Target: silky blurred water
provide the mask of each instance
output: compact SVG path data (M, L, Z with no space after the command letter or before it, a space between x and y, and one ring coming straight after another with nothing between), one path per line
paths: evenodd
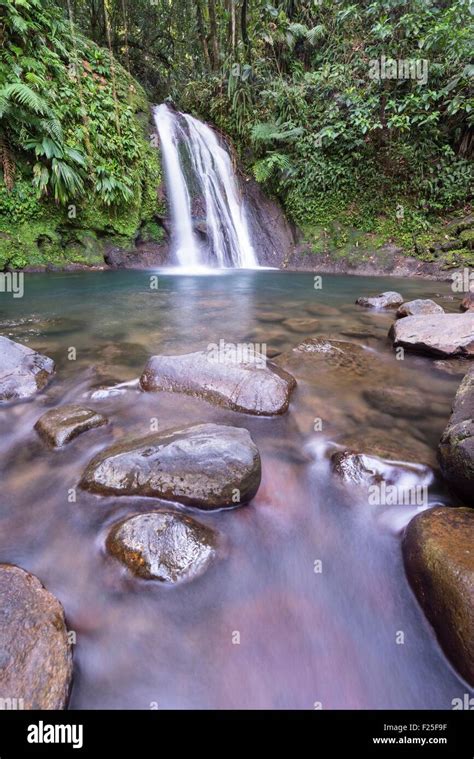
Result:
M373 312L353 305L358 296L398 289L406 298L433 297L449 312L459 309L448 284L400 279L322 276L322 289L315 289L313 275L270 271L238 271L187 276L163 271L27 275L23 300L2 293L0 304L0 332L51 356L58 366L54 381L32 401L0 409L1 458L0 561L15 563L36 574L63 603L69 628L77 634L71 708L301 708L447 708L468 690L449 665L414 598L404 574L400 546L401 531L417 510L409 506L370 506L363 490L337 482L326 457L329 446L358 438L363 442L382 434L402 451L413 450L421 463L435 465L435 452L460 376L435 369L433 359L412 355L399 362L387 338L394 312ZM135 579L103 550L109 527L123 517L165 505L153 499L102 498L77 490L75 503L70 495L92 455L126 434L147 434L156 419L160 429L196 422L215 421L248 427L261 452L264 479L252 504L233 510L193 515L222 534L223 549L219 560L198 580L174 588ZM184 353L221 341L266 343L270 356L287 351L309 336L323 335L366 346L374 359L369 369L310 371L301 377L286 416L263 419L220 409L196 399L173 394L144 394L132 388L120 395L91 401L87 394L100 387L135 379L150 355ZM62 451L47 451L32 427L48 406L80 402L107 413L112 424L82 435ZM365 388L400 385L423 393L427 412L415 420L375 410L364 395ZM430 504L448 500L442 487L436 479L430 490ZM322 429L315 432L315 419L322 419Z

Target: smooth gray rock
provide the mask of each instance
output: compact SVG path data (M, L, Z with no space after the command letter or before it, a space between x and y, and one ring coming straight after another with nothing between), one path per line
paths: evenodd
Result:
M444 309L440 305L429 299L416 299L404 303L399 307L396 313L396 318L403 318L408 316L440 313L444 313Z
M392 326L389 333L395 347L402 347L408 350L425 353L438 357L450 357L457 356L474 358L474 312L468 312L463 314L437 314L418 316L410 316L396 321Z
M372 297L361 297L356 300L356 304L362 306L372 308L381 309L394 308L400 306L404 301L403 297L399 293L392 291L388 291Z
M62 447L81 434L87 431L108 424L107 418L101 414L93 410L74 405L65 405L48 411L39 418L35 425L35 429L43 440L50 446L58 448Z
M54 374L55 366L53 360L21 344L15 342L5 337L0 337L0 403L26 399L43 389Z
M263 358L255 354L255 360L245 362L237 362L230 357L220 356L216 359L208 352L197 352L178 356L154 356L150 358L140 379L141 388L146 391L158 391L179 392L204 399L218 406L246 413L258 415L276 415L284 413L288 408L291 393L296 385L296 380L289 374L270 362L263 363Z
M215 424L202 424L168 431L138 439L122 442L104 450L90 462L81 480L80 487L95 493L106 495L148 496L204 509L212 509L237 506L251 500L257 492L261 478L261 463L259 453L247 429Z
M36 577L17 566L2 564L0 568L0 595L2 600L0 634L0 699L7 705L12 699L17 708L45 710L56 710L66 708L72 676L72 655L65 622L63 608L57 599L47 591Z
M137 515L122 522L113 528L108 537L107 544L108 551L122 562L136 575L145 579L155 579L173 584L193 579L203 573L216 555L216 535L213 530L184 515L172 512L161 511Z

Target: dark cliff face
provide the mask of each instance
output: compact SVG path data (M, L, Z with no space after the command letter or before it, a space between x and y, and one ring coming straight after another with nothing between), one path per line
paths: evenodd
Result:
M287 219L281 206L278 201L266 195L258 183L253 179L242 179L241 185L252 242L260 265L280 268L289 257L293 254L297 240L297 230Z

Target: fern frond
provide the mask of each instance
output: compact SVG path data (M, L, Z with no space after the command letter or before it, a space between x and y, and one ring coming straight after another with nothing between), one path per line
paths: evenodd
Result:
M256 143L270 143L274 141L293 141L304 133L304 127L290 127L285 129L284 125L280 125L270 122L260 122L255 124L251 131L251 139Z
M62 127L60 121L56 118L49 119L41 119L40 124L41 130L43 131L56 141L62 143L63 139L63 132Z
M306 36L308 32L308 28L304 25L299 23L292 23L288 25L288 30L293 37L297 38L301 38Z
M273 172L273 166L265 159L261 159L263 160L258 161L253 165L252 170L255 178L258 183L264 183L269 179Z
M38 115L46 115L51 116L51 111L46 101L36 92L22 82L15 82L4 86L0 91L0 99L4 98L8 100L12 100L17 103L28 108Z
M311 45L315 45L317 41L325 37L326 33L326 27L322 24L320 24L306 31L306 38Z
M293 168L291 160L289 156L283 153L273 152L261 160L256 162L253 167L253 172L256 180L260 183L266 183L276 172L283 173L290 173Z

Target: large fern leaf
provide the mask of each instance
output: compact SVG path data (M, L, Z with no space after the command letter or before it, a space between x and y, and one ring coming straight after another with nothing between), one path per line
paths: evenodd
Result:
M252 140L256 143L270 143L274 141L293 141L304 133L303 127L286 127L286 125L279 125L274 122L259 122L252 127L251 135Z
M312 28L307 30L306 34L306 38L311 45L315 45L317 41L325 37L327 32L326 28L323 24L319 24Z
M0 91L0 99L4 98L8 100L12 100L17 103L31 110L38 115L51 116L51 111L46 101L37 93L28 86L22 82L16 82L5 85Z

